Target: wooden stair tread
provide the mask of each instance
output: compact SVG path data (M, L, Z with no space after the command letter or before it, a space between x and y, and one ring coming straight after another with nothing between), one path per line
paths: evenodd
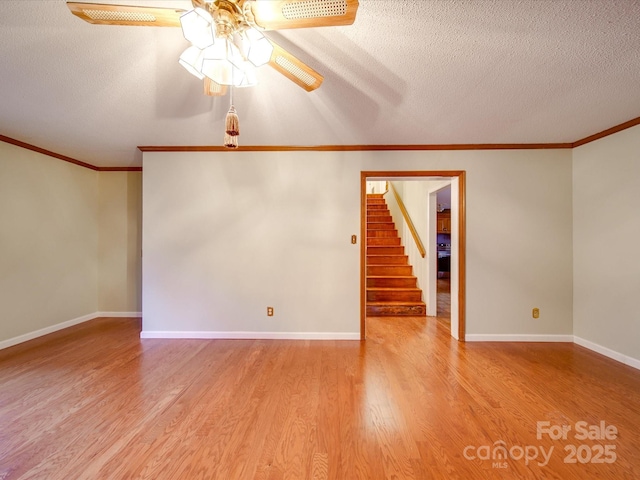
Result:
M391 301L368 301L366 306L385 306L389 305L389 306L420 305L427 305L422 301L412 301L396 300Z
M406 275L404 276L367 276L366 281L366 288L417 288L417 278L414 276Z
M385 259L387 260L380 259L376 261L368 261L367 264L369 266L410 266L407 258L401 258L397 259Z
M367 240L367 246L401 246L399 237L381 237L373 238L369 237L365 240Z
M367 224L367 230L394 230L396 225L392 222L370 222L368 223Z
M367 275L367 278L374 279L399 279L416 278L415 276L411 275Z
M421 291L421 289L417 287L367 287L366 290L369 291Z

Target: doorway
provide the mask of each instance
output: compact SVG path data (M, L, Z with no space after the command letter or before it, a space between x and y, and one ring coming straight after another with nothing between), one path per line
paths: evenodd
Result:
M449 180L451 185L451 230L450 286L451 298L450 303L451 321L450 330L452 336L460 341L464 341L465 335L465 253L466 239L465 202L466 194L465 171L361 171L361 259L360 306L361 316L360 335L363 341L366 337L366 206L367 181L392 180ZM433 238L432 249L429 253L432 260L434 279L436 274L437 265L435 215L431 219L435 228L428 229ZM435 293L437 288L434 280L432 288L433 298L426 300L436 302ZM430 208L435 214L437 207L436 203L430 202Z
M450 326L450 303L451 291L450 287L451 273L451 186L450 182L444 186L429 189L429 200L430 214L436 219L435 238L433 228L430 232L433 247L429 250L437 265L433 270L429 285L431 290L427 298L433 301L433 306L428 310L428 314L436 317Z

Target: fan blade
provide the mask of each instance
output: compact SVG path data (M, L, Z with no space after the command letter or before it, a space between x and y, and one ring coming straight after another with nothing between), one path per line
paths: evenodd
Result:
M155 26L180 27L180 16L187 11L183 10L167 8L157 8L104 4L99 4L72 2L67 2L67 6L73 14L85 21L93 24L110 25L143 26Z
M357 10L359 5L358 0L275 0L271 1L253 1L249 3L255 24L262 29L266 30L328 26L349 25L354 23Z
M274 48L269 65L309 92L315 90L322 84L324 77L320 74L275 43L270 40Z
M204 94L210 96L224 96L227 91L227 86L219 84L207 77L205 77L204 82Z

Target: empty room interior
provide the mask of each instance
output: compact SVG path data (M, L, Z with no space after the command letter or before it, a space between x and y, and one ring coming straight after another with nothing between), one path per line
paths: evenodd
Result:
M476 479L480 478L637 479L640 468L640 255L640 1L410 0L100 0L92 4L59 0L4 1L0 2L0 418L0 479Z

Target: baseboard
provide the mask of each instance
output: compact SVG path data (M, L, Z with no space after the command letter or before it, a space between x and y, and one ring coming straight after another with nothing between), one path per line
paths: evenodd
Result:
M142 312L97 312L97 316L105 318L105 317L118 318L141 318L142 316Z
M244 339L271 339L300 340L360 340L360 334L356 332L355 333L341 332L249 332L227 331L142 331L140 335L142 339Z
M608 348L584 339L580 337L574 336L574 342L579 345L600 354L624 364L640 370L640 360L628 356Z
M80 317L47 327L15 337L0 342L0 350L49 334L93 319L99 317L98 313L92 313Z
M539 334L465 334L465 341L470 342L561 342L574 343L574 335L561 335Z

